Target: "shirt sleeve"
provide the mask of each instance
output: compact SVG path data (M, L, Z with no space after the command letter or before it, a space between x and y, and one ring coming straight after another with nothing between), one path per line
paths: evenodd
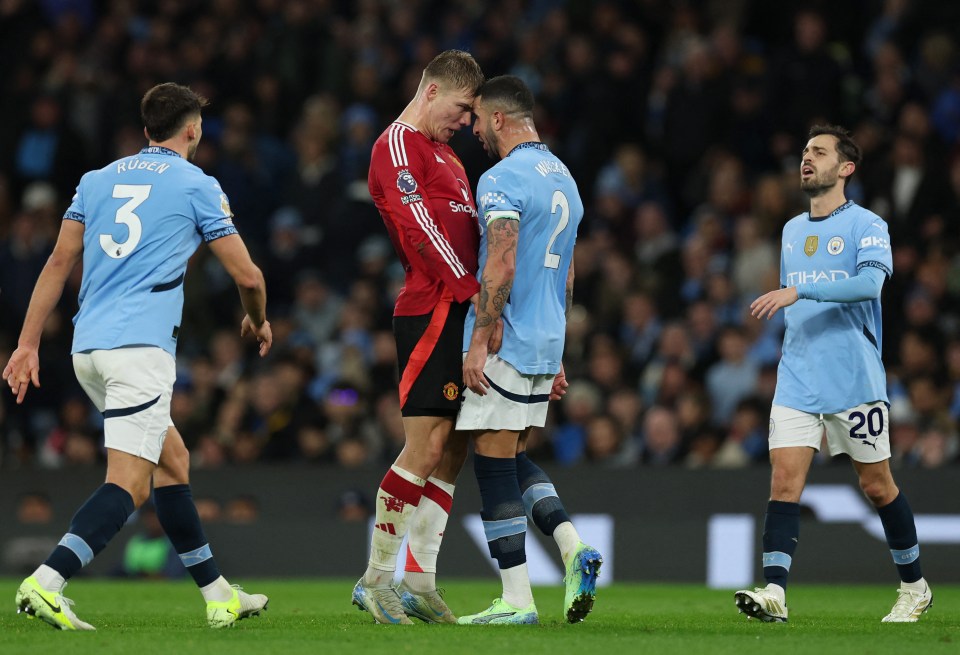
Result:
M892 252L889 231L886 222L875 216L865 218L859 231L857 249L857 270L861 272L866 266L878 269L888 277L892 277L893 269Z
M478 210L485 226L497 218L505 218L520 221L523 207L520 193L508 172L496 169L490 169L480 180L477 191L478 201Z
M874 299L879 297L886 277L882 269L878 267L865 266L859 270L858 274L849 278L827 282L811 283L803 283L796 286L798 298L814 300L818 302L841 302L850 303Z
M65 212L63 218L65 220L72 220L84 224L86 219L83 203L83 190L85 175L78 184L70 205Z
M212 178L204 176L192 195L191 201L194 211L198 230L205 242L209 242L229 235L238 233L233 222L233 216L228 199L217 181Z
M410 265L418 268L423 267L423 273L432 278L439 278L454 296L457 302L463 302L479 291L479 285L473 272L467 270L457 255L441 225L436 222L430 211L430 195L425 187L426 171L422 157L406 139L407 130L397 129L389 134L389 148L378 148L371 164L371 174L378 177L377 183L382 191L388 214L405 243L405 249L417 253L420 257L409 257Z

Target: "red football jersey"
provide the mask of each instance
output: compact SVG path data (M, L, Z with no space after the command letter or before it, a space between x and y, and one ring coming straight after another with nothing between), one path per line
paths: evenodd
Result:
M457 302L464 302L481 289L476 278L480 232L475 205L462 163L449 146L432 140L408 124L394 121L374 143L368 179L369 190L385 224L394 247L406 272L405 284L396 301L394 316L421 315L431 313L445 292Z

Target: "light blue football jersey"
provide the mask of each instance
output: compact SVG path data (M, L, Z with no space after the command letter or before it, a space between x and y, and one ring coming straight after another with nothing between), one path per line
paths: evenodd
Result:
M839 413L864 403L878 401L888 402L885 371L881 358L882 331L880 298L857 302L818 302L803 298L785 310L786 330L773 403L812 413ZM874 267L891 277L893 270L891 246L887 224L875 214L848 201L826 217L812 220L807 212L791 219L783 228L781 258L781 285L786 287L809 282L827 282L851 277L864 267Z
M236 233L228 200L217 181L169 149L153 146L84 175L64 219L84 223L83 273L72 349L73 353L138 345L158 346L174 355L183 308L183 281L188 260L200 243Z
M566 166L542 144L532 142L519 145L482 176L477 189L478 218L481 228L478 280L482 274L487 258L487 224L496 218L505 217L520 220L515 276L510 296L502 315L504 326L503 343L498 355L523 374L550 374L558 372L562 361L566 326L565 309L566 278L572 258L578 228L583 216L583 205L575 182ZM465 323L464 352L468 351L476 316L475 310L471 306Z

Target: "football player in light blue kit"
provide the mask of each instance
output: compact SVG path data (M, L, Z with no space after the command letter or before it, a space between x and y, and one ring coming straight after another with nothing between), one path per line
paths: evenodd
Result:
M158 519L207 602L207 624L217 629L258 613L266 607L267 596L248 594L231 585L221 576L203 532L189 486L189 454L169 415L175 372L175 353L183 303L183 282L188 259L202 242L207 243L237 284L245 311L240 334L252 333L259 341L261 357L269 351L273 337L265 313L266 296L263 278L234 227L229 204L218 183L190 162L201 137L201 109L207 101L186 87L167 82L150 89L140 102L148 146L136 154L84 175L63 220L58 241L36 284L16 349L2 374L21 404L31 382L39 387L38 352L43 325L61 296L66 279L82 257L83 273L72 350L78 380L103 416L107 464L106 480L74 515L68 531L44 563L22 583L16 594L17 609L63 630L94 630L74 614L71 601L61 595L67 580L91 561L124 525L129 515L149 497L151 482Z
M483 505L481 514L491 556L499 562L504 594L482 613L459 617L459 624L539 623L527 572L524 546L527 516L558 544L566 570L565 617L570 622L580 622L592 608L601 553L581 542L548 476L525 455L525 444L530 426L544 426L549 399L563 396L566 385L562 364L567 312L572 299L574 244L583 209L578 189L566 166L540 140L532 118L534 99L526 85L518 77L502 76L486 81L474 103L475 132L490 157L501 160L482 176L477 192L481 237L478 279L482 287L476 304L467 315L464 338L464 398L456 429L474 431L475 469ZM501 317L503 325L502 345L496 354L489 353L487 344Z
M801 188L810 198L810 211L790 219L782 231L781 288L758 297L751 305L753 317L770 319L781 307L785 312L786 330L770 420L771 491L763 533L763 568L766 587L737 591L734 599L741 612L767 622L787 622L788 613L784 591L799 536L799 503L811 463L825 433L831 456L844 452L851 458L862 490L878 513L901 580L897 601L882 622L915 622L932 604L932 593L921 573L917 535L913 513L890 473L889 415L885 373L881 357L882 330L880 296L883 283L893 273L889 228L880 217L845 198L845 184L860 163L860 149L843 127L819 125L811 129L801 162Z

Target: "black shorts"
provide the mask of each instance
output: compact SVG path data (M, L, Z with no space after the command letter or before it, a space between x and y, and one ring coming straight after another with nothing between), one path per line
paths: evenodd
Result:
M462 369L462 348L465 316L469 308L469 302L461 303L449 303L446 317L441 321L443 309L441 305L430 314L415 316L395 316L392 322L397 346L400 375L400 394L402 416L445 416L456 417L460 407L463 386Z

